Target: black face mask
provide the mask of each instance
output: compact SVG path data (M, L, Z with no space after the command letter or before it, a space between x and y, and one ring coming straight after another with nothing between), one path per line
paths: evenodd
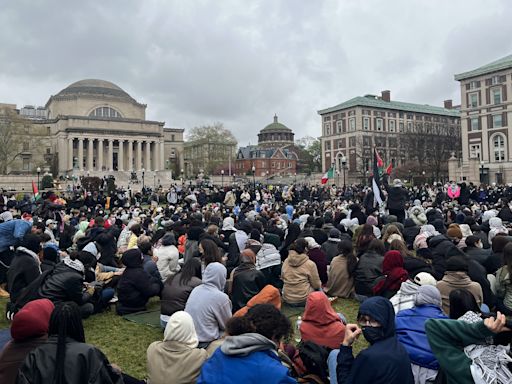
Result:
M382 339L383 339L384 336L382 327L378 327L364 326L366 327L362 327L362 332L364 337L370 344L374 344L376 342Z

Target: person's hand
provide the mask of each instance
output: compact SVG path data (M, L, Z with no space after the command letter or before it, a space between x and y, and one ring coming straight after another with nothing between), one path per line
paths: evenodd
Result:
M111 363L110 365L114 372L115 372L120 375L121 373L122 375L122 371L121 369L117 364Z
M498 310L496 318L492 317L486 318L484 321L484 323L489 330L494 333L499 333L505 331L509 330L508 329L505 325L506 323L506 319L505 315L501 313Z
M344 339L342 343L343 346L352 346L352 345L362 332L362 331L357 324L347 324L345 328L345 334Z
M152 256L152 260L156 263L158 261L158 257L156 256Z

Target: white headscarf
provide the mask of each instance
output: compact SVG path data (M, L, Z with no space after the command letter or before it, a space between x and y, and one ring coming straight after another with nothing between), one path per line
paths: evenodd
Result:
M187 313L183 311L176 312L170 317L168 322L164 331L164 341L176 341L184 344L191 348L196 348L198 345L198 339L193 320L191 316Z
M429 237L439 235L439 232L436 231L434 226L430 224L426 224L428 225L423 225L420 229L420 234L425 234L425 235L428 239Z

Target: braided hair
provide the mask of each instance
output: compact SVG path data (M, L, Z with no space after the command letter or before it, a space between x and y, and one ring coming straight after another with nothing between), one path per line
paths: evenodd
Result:
M66 381L64 376L65 370L66 338L68 337L78 342L85 343L85 338L83 325L80 310L77 304L73 302L64 302L56 305L56 306L51 315L49 325L49 336L58 336L57 344L56 361L54 377L53 383L62 384Z

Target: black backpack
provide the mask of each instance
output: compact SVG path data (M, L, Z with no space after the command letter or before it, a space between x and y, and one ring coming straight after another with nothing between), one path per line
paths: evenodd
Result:
M299 355L307 372L318 376L326 382L328 382L329 376L327 360L330 352L328 348L319 345L311 341L301 341L298 346L299 351Z
M9 320L12 320L12 317L26 304L31 301L36 300L41 298L39 290L48 277L52 274L54 268L44 271L26 287L21 291L15 303L9 301L6 306L6 315Z

